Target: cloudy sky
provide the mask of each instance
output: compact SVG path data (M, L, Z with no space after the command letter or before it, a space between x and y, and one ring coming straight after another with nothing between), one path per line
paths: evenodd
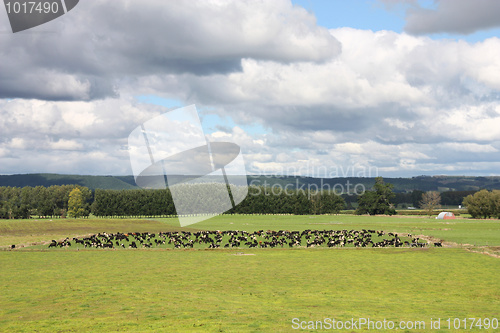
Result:
M35 173L39 172L102 175L132 175L127 142L128 135L142 123L174 108L195 104L200 114L204 129L210 140L236 142L241 146L247 170L253 174L271 173L322 176L370 176L403 177L423 175L500 175L500 0L357 0L187 1L143 0L82 0L71 12L44 25L13 34L4 8L0 8L0 174Z

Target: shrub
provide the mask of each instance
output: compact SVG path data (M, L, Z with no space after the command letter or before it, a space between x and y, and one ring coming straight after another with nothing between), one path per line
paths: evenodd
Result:
M499 218L500 218L500 191L498 190L489 191L484 189L472 195L469 195L464 199L463 204L467 208L470 215L474 218L489 218L493 216Z

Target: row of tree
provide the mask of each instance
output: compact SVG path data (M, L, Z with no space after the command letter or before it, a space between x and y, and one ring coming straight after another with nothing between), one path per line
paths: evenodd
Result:
M421 205L422 198L425 193L429 193L419 190L414 190L410 192L400 193L395 193L394 199L391 201L396 205L401 204L406 205L410 205L416 208L424 208ZM476 191L450 191L440 192L432 191L440 194L440 204L448 206L455 206L462 205L465 197L469 195L478 192Z
M394 195L390 202L396 207L400 204L403 208L410 207L426 209L422 205L423 196L430 192L426 192L419 190L414 190L410 192L394 192ZM463 204L463 200L469 195L476 193L478 191L448 191L442 192L432 191L439 194L440 200L440 205L453 206L458 206ZM352 194L343 194L342 196L346 202L347 205L347 209L355 209L353 204L358 203L358 195Z
M93 215L102 217L125 216L165 216L176 215L176 211L173 202L171 193L169 189L145 190L146 189L130 190L110 190L96 189L94 196L94 200L91 206L91 211Z
M500 190L496 190L490 191L486 190L482 190L468 195L463 199L463 195L470 192L461 191L455 195L448 195L446 198L454 204L463 204L467 209L469 214L474 218L489 218L493 217L500 218ZM392 191L393 185L384 183L382 177L377 177L373 190L367 191L358 197L358 203L359 207L356 210L356 214L368 214L372 215L383 214L392 215L396 213L393 200L396 196ZM420 200L417 205L426 211L430 216L435 209L440 207L443 195L436 191L429 191L420 193ZM459 197L463 200L458 201Z
M356 214L364 214L375 215L379 214L392 215L396 214L394 198L396 198L396 194L392 192L393 185L389 183L385 183L382 177L377 177L372 191L367 191L358 197L358 207L356 210ZM439 208L441 203L441 196L439 192L435 191L430 191L426 192L420 191L412 191L411 196L415 206L427 211L427 215L432 215L434 209Z
M226 212L230 214L295 214L299 215L308 214L319 214L336 213L345 208L345 202L340 196L330 192L299 190L285 190L277 188L250 186L246 198L237 205ZM177 214L170 189L163 189L159 190L96 190L91 208L92 214L98 216L168 216ZM221 205L215 201L219 199L216 194L210 198L204 196L207 210L203 211L207 213L216 213ZM196 199L196 193L186 193L189 189L183 193L187 198L185 203L199 204ZM235 198L242 189L232 188L232 194ZM196 190L202 191L201 184ZM208 199L213 202L206 204ZM175 193L179 198L179 192ZM213 212L208 210L215 209Z
M228 211L228 213L245 214L293 214L297 215L320 214L335 214L346 208L345 200L338 195L330 191L288 190L283 190L279 187L275 188L250 186L248 195L240 204Z
M82 217L91 214L104 217L119 216L166 216L177 215L172 194L175 190L176 198L185 197L184 203L204 205L209 208L220 209L223 197L211 192L214 188L209 183L198 187L188 186L178 188L155 190L107 190L97 189L93 194L88 188L77 185L68 185L44 187L43 186L19 188L13 187L0 187L0 218L28 218L33 215L41 217L56 216ZM235 200L245 198L237 205L229 209L226 213L247 214L335 214L346 208L346 199L330 191L321 191L289 189L274 187L250 186L246 197L246 188L228 188ZM391 215L396 214L395 207L396 194L392 191L394 185L384 182L383 177L377 177L373 189L365 192L357 197L358 207L355 214L368 214L373 215L382 214ZM500 217L500 190L491 191L483 190L463 198L464 192L446 196L447 200L456 204L461 197L473 218ZM431 212L439 207L444 193L413 191L411 198L415 201L414 205ZM227 192L224 186L223 193Z
M65 216L69 213L75 213L79 216L88 216L90 212L89 205L92 200L92 193L88 188L77 185L63 185L61 186L55 185L48 187L39 186L33 187L25 187L21 188L15 187L0 187L0 218L4 219L27 218L34 215L41 217ZM79 206L79 210L69 206L70 200L70 195L74 189L73 196L73 203Z

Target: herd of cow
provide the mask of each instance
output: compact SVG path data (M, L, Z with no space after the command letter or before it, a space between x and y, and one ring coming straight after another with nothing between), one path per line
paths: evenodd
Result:
M79 238L65 239L61 241L54 240L49 244L49 248L60 248L73 246L87 248L149 248L158 247L179 249L184 248L248 248L305 247L344 247L348 246L355 247L423 247L428 246L427 242L411 235L400 236L395 233L387 233L383 231L369 230L327 230L281 231L262 230L251 232L233 230L225 231L201 231L193 232L185 231L150 233L146 232L120 233L101 233ZM433 246L442 246L440 241Z

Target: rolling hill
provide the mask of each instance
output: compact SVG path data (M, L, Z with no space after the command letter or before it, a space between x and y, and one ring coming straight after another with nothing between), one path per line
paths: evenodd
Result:
M64 185L76 184L87 187L93 190L98 189L130 189L139 188L135 183L134 176L100 176L82 175L50 174L41 173L37 174L0 175L0 186L9 186L14 187ZM483 177L463 176L419 176L410 178L384 178L384 182L394 184L394 192L409 192L414 190L429 191L476 191L482 189L500 189L500 176ZM375 182L375 178L348 177L342 178L319 178L296 176L247 176L248 183L255 185L276 185L290 189L297 188L307 189L308 187L329 189L354 189L356 185L370 189Z

